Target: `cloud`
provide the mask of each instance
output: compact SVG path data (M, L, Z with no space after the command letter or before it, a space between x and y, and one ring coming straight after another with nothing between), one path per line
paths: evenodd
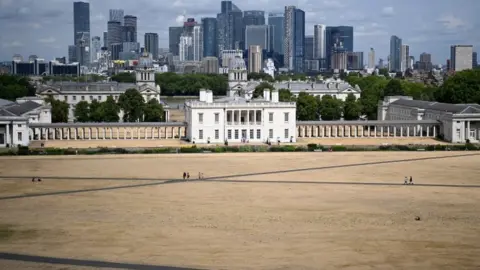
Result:
M441 23L445 28L449 30L453 30L465 27L466 25L466 23L459 18L456 17L452 15L445 15L438 19L437 18L437 22Z
M346 6L340 1L334 0L333 0L324 0L323 2L323 6L329 8L342 8Z
M381 12L381 15L385 17L391 17L395 14L394 9L393 7L389 6L385 7L384 6Z
M47 38L42 38L38 40L38 42L43 43L55 43L56 41L57 40L53 37L49 37Z
M11 42L6 42L2 44L2 47L5 48L17 48L22 47L25 45L19 41L13 41Z

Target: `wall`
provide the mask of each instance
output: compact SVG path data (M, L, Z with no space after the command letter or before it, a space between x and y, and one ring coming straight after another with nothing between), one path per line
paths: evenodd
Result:
M296 140L296 108L264 108L263 119L262 138L265 142L268 138L272 143L276 143L278 139L282 142L290 142L290 138L293 137L293 142L297 141ZM289 113L288 120L290 121L286 122L284 120L284 113ZM269 138L269 130L273 128L273 139ZM273 122L269 122L269 114L273 112ZM288 129L288 136L289 137L285 138L285 129Z
M213 109L205 108L193 108L190 113L188 121L189 125L187 133L187 137L193 142L193 139L197 143L207 143L209 137L211 143L223 143L225 139L225 133L224 135L225 125L225 114L223 108L211 108ZM203 123L199 123L199 113L203 113ZM215 113L219 113L219 122L215 124ZM203 139L199 139L199 131L203 129ZM218 139L215 139L215 130L219 130L219 135Z

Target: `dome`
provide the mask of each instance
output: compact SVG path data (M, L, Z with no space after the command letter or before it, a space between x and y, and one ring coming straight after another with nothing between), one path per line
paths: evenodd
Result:
M235 58L230 60L229 67L230 70L246 70L246 66L245 62L241 57L237 56Z

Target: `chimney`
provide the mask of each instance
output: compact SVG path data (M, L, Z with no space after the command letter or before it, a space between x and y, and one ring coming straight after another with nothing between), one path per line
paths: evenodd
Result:
M264 99L264 100L269 101L270 101L270 89L266 88L265 87L263 95Z
M207 90L206 93L206 103L213 103L213 92L211 90Z
M207 96L206 98L207 94L207 90L203 89L200 89L200 100L198 101L205 102L206 102Z
M275 103L278 103L279 101L279 91L277 89L273 89L275 90L272 90L271 95L271 101Z

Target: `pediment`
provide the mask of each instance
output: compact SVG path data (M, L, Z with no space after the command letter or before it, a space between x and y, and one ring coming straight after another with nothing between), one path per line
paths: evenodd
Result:
M46 94L51 95L60 94L60 91L58 89L51 87L46 87L36 92L39 94Z
M338 91L341 93L358 93L360 92L356 89L352 87L349 87L345 89Z
M145 93L149 94L147 93L157 94L158 92L156 88L151 86L147 84L143 84L138 87L140 89L138 89L140 93Z

